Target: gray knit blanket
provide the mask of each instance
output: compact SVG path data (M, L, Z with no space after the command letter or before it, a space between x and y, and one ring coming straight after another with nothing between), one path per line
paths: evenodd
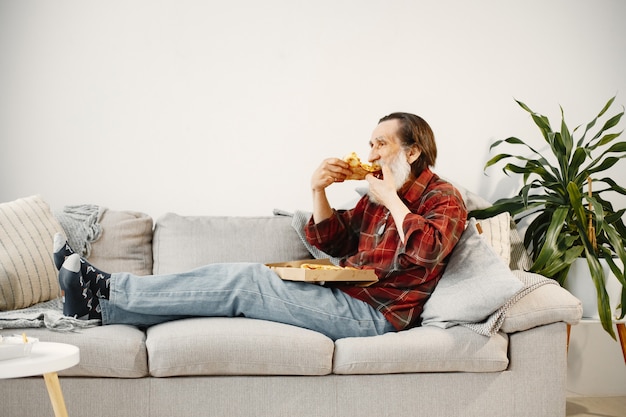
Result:
M547 284L554 285L558 285L556 281L537 274L530 274L524 271L516 270L511 271L524 285L524 287L484 321L475 323L455 323L468 328L484 336L493 336L499 331L503 323L510 308L525 296L540 287Z
M40 328L44 327L54 331L65 332L75 331L95 326L99 324L101 320L82 320L69 317L63 315L63 305L61 297L47 302L40 303L24 309L0 312L0 328L5 329L32 328Z
M87 258L91 255L91 243L95 241L101 236L102 230L99 220L106 209L100 206L84 204L86 205L77 205L65 206L62 212L53 213L65 231L68 241L73 250L81 256Z

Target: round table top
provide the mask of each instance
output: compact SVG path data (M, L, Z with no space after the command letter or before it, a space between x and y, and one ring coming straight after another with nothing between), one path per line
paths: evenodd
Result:
M0 361L0 379L34 376L58 371L69 368L78 364L80 359L79 348L69 344L45 342L38 342L33 344L32 353L28 356Z

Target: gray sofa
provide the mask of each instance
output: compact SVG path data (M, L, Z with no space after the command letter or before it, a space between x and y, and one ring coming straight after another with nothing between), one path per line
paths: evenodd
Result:
M70 417L269 416L273 417L314 416L420 416L437 417L469 416L546 417L565 416L566 350L566 324L576 324L582 313L579 301L557 285L539 285L508 306L498 331L487 337L466 326L425 326L376 337L332 340L319 333L282 324L244 318L189 318L142 329L125 325L98 326L67 332L45 328L1 329L0 334L26 333L41 340L74 344L80 348L81 364L59 373ZM166 215L155 221L141 213L102 209L98 214L100 237L89 246L89 260L109 272L128 270L143 274L181 271L210 262L254 261L267 263L312 257L294 227L296 217L278 215L263 217L227 217ZM13 417L53 415L42 377L8 380L0 380L0 415ZM519 254L519 239L513 228L504 246L510 267L518 269L525 260ZM471 196L466 199L470 210L475 203ZM514 274L521 278L530 274L517 270Z

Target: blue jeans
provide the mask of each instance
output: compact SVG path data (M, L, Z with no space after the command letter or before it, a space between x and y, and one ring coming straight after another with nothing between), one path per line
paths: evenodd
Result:
M335 340L340 338L377 335L396 330L381 313L366 303L349 296L340 290L303 282L285 281L263 264L249 263L224 263L209 265L184 273L148 276L139 276L127 273L115 273L111 275L109 300L100 300L103 324L130 324L140 326L148 326L177 319L192 317L235 317L240 316L289 324L317 331Z

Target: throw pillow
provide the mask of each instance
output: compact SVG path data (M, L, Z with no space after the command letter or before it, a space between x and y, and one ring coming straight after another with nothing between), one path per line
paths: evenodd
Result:
M477 224L480 226L481 234L493 249L496 254L501 257L506 265L509 264L511 257L511 238L510 234L511 224L511 217L509 212L504 212L493 217L479 220L477 220Z
M60 295L57 272L52 257L53 236L57 232L64 231L51 212L48 204L38 196L32 196L5 203L0 204L0 311L19 309L56 298Z
M471 217L466 228L451 255L443 275L430 298L425 305L422 315L422 325L433 325L446 328L461 323L479 323L486 319L519 291L523 288L523 283L515 277L509 268L480 234L476 227L476 219Z

